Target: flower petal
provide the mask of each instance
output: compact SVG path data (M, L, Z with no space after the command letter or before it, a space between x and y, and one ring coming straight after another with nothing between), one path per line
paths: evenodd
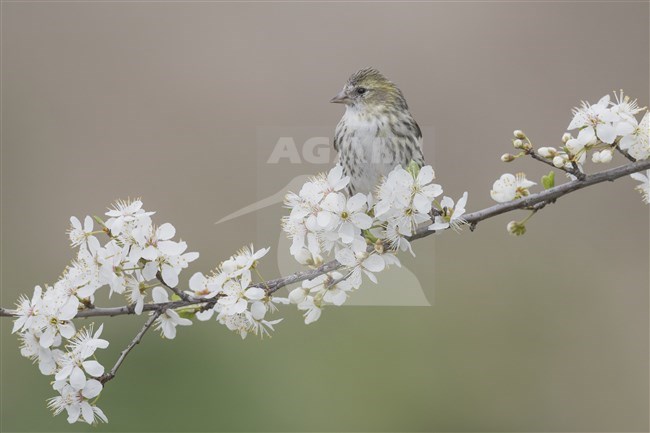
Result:
M158 240L166 240L170 239L175 236L176 231L173 225L169 223L166 223L162 225L156 230L156 233Z
M99 395L102 390L102 385L99 381L94 379L87 380L87 382L82 391L82 395L86 398L91 399Z
M84 369L90 376L97 377L101 376L104 372L104 366L102 365L98 362L93 360L88 360L90 361L84 361L82 364Z
M382 257L376 254L372 254L366 258L363 262L363 267L371 272L378 272L382 271L385 267L385 263Z
M70 385L74 388L78 390L83 389L86 383L86 378L84 372L79 367L75 366L72 371L70 377Z
M152 291L152 297L155 303L162 303L169 302L169 299L168 294L166 290L159 286L156 286Z
M600 140L608 144L612 144L616 138L617 134L616 133L616 129L610 124L599 124L596 128L597 135Z

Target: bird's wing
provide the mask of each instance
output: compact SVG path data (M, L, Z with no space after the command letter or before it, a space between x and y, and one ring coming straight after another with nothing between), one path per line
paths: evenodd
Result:
M333 139L333 146L334 150L338 153L339 152L339 148L338 143L339 139L338 128L336 133Z
M333 140L333 145L334 149L338 154L339 152L339 144L344 127L343 120L342 118L337 125L335 130L335 134Z
M420 140L422 139L422 133L420 128L417 122L413 118L413 122L417 139Z

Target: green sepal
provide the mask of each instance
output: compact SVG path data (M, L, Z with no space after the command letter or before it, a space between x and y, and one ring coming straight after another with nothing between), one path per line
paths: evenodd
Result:
M172 302L179 301L183 300L182 299L181 297L174 293L172 293L170 298Z
M103 227L106 227L105 222L99 217L95 215L94 214L92 218L99 224Z
M365 238L372 244L376 243L378 239L378 238L371 233L369 229L367 229L362 231L364 238Z

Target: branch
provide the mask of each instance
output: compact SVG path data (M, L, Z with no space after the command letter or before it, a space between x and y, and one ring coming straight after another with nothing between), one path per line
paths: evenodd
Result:
M109 372L102 375L99 380L103 385L114 378L119 368L124 361L126 357L135 346L140 343L144 335L150 328L158 317L163 313L163 310L158 310L153 313L145 323L141 329L136 335L126 348L122 351L118 359L113 367Z
M161 272L158 272L156 275L157 280L166 288L173 292L175 294L184 301L189 301L190 297L185 293L182 291L170 286L163 280Z
M527 209L538 210L561 197L575 191L607 181L612 181L636 172L650 169L650 160L638 161L591 175L586 175L581 179L577 179L566 183L520 199L505 203L501 203L472 213L466 214L464 218L472 229L481 221L512 211L520 209ZM266 289L268 294L274 293L283 287L322 275L340 268L342 265L335 259L314 269L300 271L287 276L260 283L253 286ZM143 311L154 311L159 315L167 309L171 309L202 304L208 308L215 304L219 297L208 299L195 298L187 295L185 300L155 304L145 304ZM86 309L79 311L75 318L79 318L103 316L115 316L135 313L133 305L117 307ZM424 225L408 240L414 240L426 237L434 233ZM12 310L0 308L0 317L9 317L17 315Z
M631 162L635 162L638 161L627 152L627 151L620 148L619 144L618 143L615 147L618 152L620 153Z
M533 148L525 153L529 155L535 160L550 166L556 169L563 171L576 177L580 179L585 177L585 174L578 169L576 165L572 166L575 168L570 169L563 166L557 167L550 161L534 151Z

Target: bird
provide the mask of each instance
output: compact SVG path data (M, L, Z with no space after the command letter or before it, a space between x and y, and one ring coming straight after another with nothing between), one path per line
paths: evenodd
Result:
M336 162L342 166L344 175L349 177L348 192L350 196L360 193L366 194L375 193L382 179L386 176L398 165L406 169L412 161L420 167L425 164L422 149L422 134L420 128L410 112L405 97L400 89L375 68L369 67L360 70L351 75L341 90L330 102L345 104L345 113L336 127L333 146L337 154Z

